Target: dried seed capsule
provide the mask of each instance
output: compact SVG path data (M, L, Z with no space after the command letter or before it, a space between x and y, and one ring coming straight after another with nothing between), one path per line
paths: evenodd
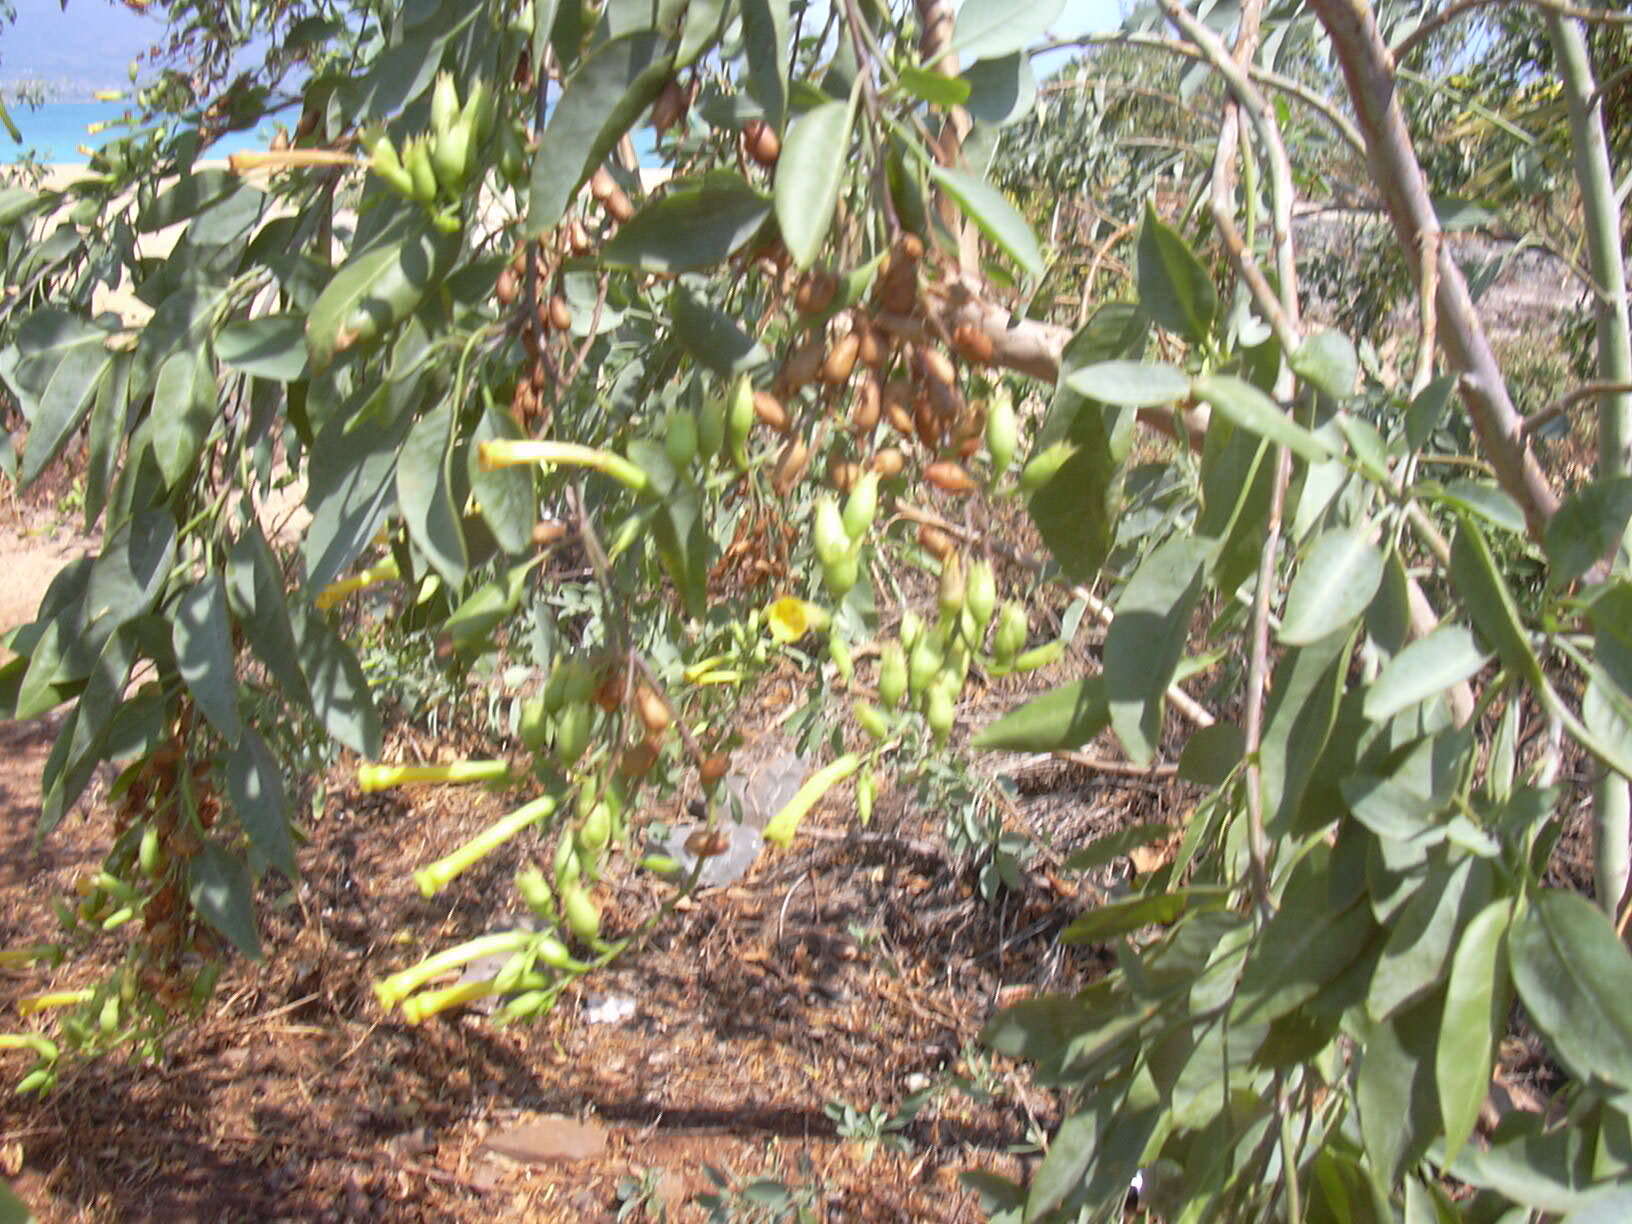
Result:
M794 293L795 306L801 313L812 315L825 312L833 302L839 286L838 278L826 267L818 265L807 272L801 279Z
M944 561L955 549L955 540L948 532L926 523L920 525L917 533L920 546L938 561Z
M859 463L843 459L839 454L833 454L829 460L827 468L828 481L838 492L847 493L851 491L862 473Z
M776 165L780 155L780 137L776 129L762 119L754 119L747 122L743 128L745 151L750 158L760 165L768 168Z
M884 415L894 430L909 437L915 433L914 404L914 392L911 384L903 379L892 379L885 387L882 400Z
M664 133L683 118L689 106L689 96L676 79L670 78L665 84L652 108L652 125L660 135Z
M960 494L971 492L978 487L976 482L962 466L954 462L942 460L931 464L925 470L925 477L931 484L945 492Z
M792 393L814 381L821 370L826 356L824 337L818 332L809 338L787 358L777 377L777 383L787 393Z
M793 436L787 441L779 455L772 471L771 484L773 491L780 497L785 497L803 477L808 466L809 458L808 448L802 439Z
M945 422L937 412L928 393L920 395L914 400L913 415L914 432L923 446L932 451L938 450L945 430Z
M647 685L642 684L637 687L634 695L636 712L642 723L651 734L660 734L672 724L672 715L667 705L659 695Z
M989 335L971 324L966 323L956 326L951 337L953 346L964 359L982 365L990 364L994 353L994 343Z
M572 323L572 310L565 297L559 294L554 294L548 301L548 321L550 326L557 331L569 331Z
M916 366L925 377L949 386L954 383L956 375L955 368L949 358L937 349L921 345L916 348L914 354Z
M888 480L898 476L904 471L906 464L905 456L900 450L892 447L879 450L874 456L872 462L872 469L878 473L882 479Z
M761 391L753 394L752 401L754 415L762 422L776 432L786 434L792 426L791 417L782 401L768 391Z
M852 430L859 434L870 433L876 426L881 416L882 393L876 377L871 371L866 371L860 379L851 405L850 422Z
M856 365L860 347L860 338L853 332L838 340L828 353L819 370L820 380L831 386L840 386L847 382Z
M731 760L730 753L717 753L705 759L699 767L699 778L705 791L711 791L729 771Z
M863 365L875 370L881 368L887 361L889 354L889 345L885 336L875 327L864 313L857 311L854 315L854 329L860 340L859 358Z
M500 305L506 308L513 306L519 295L519 284L520 276L512 266L507 265L501 271L497 279L495 290L495 295Z

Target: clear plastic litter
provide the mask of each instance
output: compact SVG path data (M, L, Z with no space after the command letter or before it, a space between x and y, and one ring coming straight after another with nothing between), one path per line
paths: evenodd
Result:
M735 824L728 820L721 823L719 830L727 836L728 844L724 852L706 857L698 877L698 886L704 888L724 887L743 877L760 855L764 841L759 829L747 824ZM672 828L662 846L662 852L680 864L679 881L689 879L699 859L686 849L686 843L693 833L707 826L700 823L686 822Z

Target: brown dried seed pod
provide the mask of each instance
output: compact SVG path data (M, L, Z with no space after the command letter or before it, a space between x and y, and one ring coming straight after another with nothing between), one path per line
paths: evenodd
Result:
M880 285L878 302L886 312L898 315L911 315L916 311L918 292L916 269L912 268L898 273L892 264L891 275L884 278Z
M818 314L827 310L835 297L839 286L838 278L824 266L819 265L809 270L799 281L794 292L795 307L803 314Z
M712 830L705 828L700 828L689 834L684 843L685 850L696 858L700 859L723 854L730 846L730 836L723 830Z
M857 463L843 459L840 455L835 454L829 458L827 469L828 481L839 492L848 493L860 475L860 467Z
M762 119L754 119L747 122L743 128L744 145L747 155L758 164L767 168L775 166L780 156L780 137L776 129Z
M977 482L960 464L946 459L929 464L924 473L926 481L944 492L959 494L969 493L978 488Z
M616 180L604 166L596 169L592 175L590 182L590 191L593 198L598 202L604 204L611 195L620 189Z
M920 442L931 451L938 450L944 435L945 422L935 408L931 397L926 393L918 396L914 403L913 414L914 431Z
M781 451L773 468L771 484L773 490L779 498L787 496L803 476L808 466L809 458L808 449L802 439L795 437L789 439Z
M706 758L699 767L699 778L705 790L712 789L729 771L731 760L730 753L717 753Z
M970 459L981 449L982 439L978 435L965 438L957 444L956 452L961 459Z
M787 433L792 423L791 416L782 401L769 391L759 391L754 394L754 409L757 419L778 433Z
M897 255L904 263L915 263L922 258L925 251L924 243L917 235L910 232L903 232L896 240L892 249L892 254Z
M661 135L683 118L689 105L689 95L674 78L670 78L665 84L652 108L652 125Z
M787 393L792 393L814 381L822 367L826 355L824 338L819 330L788 356L777 377L777 384Z
M994 351L994 346L991 336L967 322L959 325L953 331L951 339L954 348L965 360L984 365L991 363Z
M871 467L884 479L890 479L900 475L905 470L906 462L905 455L897 448L890 447L879 450L873 458Z
M608 214L612 219L620 224L627 223L634 215L636 210L628 196L621 188L617 188L603 203Z
M943 530L928 524L920 524L918 531L918 539L922 548L937 560L943 560L955 550L956 542L950 534Z
M887 362L889 355L889 345L886 336L873 326L869 318L859 311L854 315L855 333L860 339L859 360L870 369L878 370Z
M641 778L648 774L655 765L660 755L660 748L650 740L644 740L625 749L620 759L619 770L623 777L633 779Z
M850 423L852 430L859 434L869 433L876 427L881 415L882 393L875 375L869 370L859 380L851 406Z
M528 373L528 380L535 394L535 398L545 390L550 382L550 371L546 363L542 359L533 361Z
M548 301L548 324L554 329L560 331L569 331L572 323L572 309L563 295L555 294Z
M925 383L925 392L944 429L951 429L968 416L967 403L956 387L930 378Z
M519 295L521 277L513 266L507 265L499 274L495 287L495 296L502 307L508 308L513 306Z
M938 350L926 345L920 345L914 349L914 359L916 367L924 377L949 386L955 382L956 371L951 359Z
M593 242L588 232L580 219L573 217L568 226L568 245L574 255L583 255L593 250Z
M610 713L618 709L622 704L624 699L627 679L626 670L621 662L613 661L606 666L599 684L592 700L605 712Z
M819 371L820 380L831 386L840 386L847 382L856 365L860 347L860 338L852 331L837 341L828 353Z
M659 695L647 685L641 684L635 689L634 702L637 715L649 733L656 735L666 730L672 724L672 715L667 705Z
M567 528L565 524L559 521L551 519L545 519L534 525L531 531L531 541L534 546L539 548L546 547L565 537L567 533Z

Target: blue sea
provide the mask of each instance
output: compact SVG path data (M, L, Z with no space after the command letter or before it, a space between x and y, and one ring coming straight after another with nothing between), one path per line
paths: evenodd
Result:
M14 163L31 150L40 162L50 164L83 164L88 160L84 148L94 149L131 131L121 120L131 111L127 102L50 102L35 109L13 102L8 108L23 137L21 144L10 139L9 134L0 129L0 163ZM238 151L268 148L276 129L275 121L268 119L256 130L228 134L208 149L205 156L220 159ZM293 111L281 118L286 125L292 126L299 114ZM100 124L110 125L94 132L89 129Z

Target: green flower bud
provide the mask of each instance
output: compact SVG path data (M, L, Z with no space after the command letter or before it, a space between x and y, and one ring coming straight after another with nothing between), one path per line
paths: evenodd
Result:
M965 597L965 584L961 562L956 551L947 554L942 563L939 590L939 607L943 618L955 618L963 606Z
M877 511L880 476L876 471L869 470L857 480L849 495L843 510L843 526L851 540L858 540L868 531L874 520Z
M666 423L665 440L665 453L676 469L682 471L689 467L696 456L699 448L699 432L696 419L690 411L682 409L670 414Z
M877 685L879 696L886 709L895 709L906 694L908 675L906 654L900 642L892 641L882 647Z
M965 583L965 606L973 617L978 635L983 633L996 608L997 594L995 574L989 561L983 558L976 561L970 566Z
M991 461L994 480L1004 474L1012 464L1018 444L1018 422L1012 399L1007 390L1000 389L988 404L986 427L986 442Z
M823 568L834 566L851 553L851 539L845 528L843 517L836 500L832 496L823 494L818 500L814 509L812 529L814 547Z
M1004 604L999 614L997 627L994 633L993 644L994 657L1001 663L1009 664L1023 647L1029 633L1029 626L1025 610L1016 602L1011 601Z
M908 693L915 698L923 693L940 671L944 659L929 635L922 635L908 656Z
M854 706L854 713L857 723L874 739L881 742L887 738L889 733L889 725L888 716L876 706L864 700L858 700Z
M1020 488L1027 493L1036 492L1050 481L1074 454L1077 448L1070 441L1059 441L1046 448L1031 459L1022 471L1019 480Z

